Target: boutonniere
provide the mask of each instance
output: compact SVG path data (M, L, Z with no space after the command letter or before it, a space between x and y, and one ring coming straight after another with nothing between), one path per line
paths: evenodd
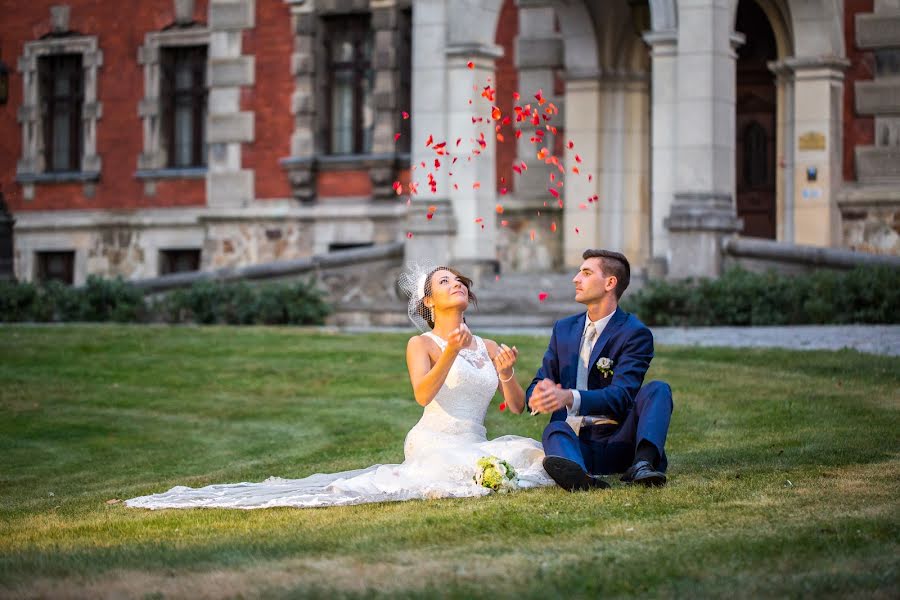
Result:
M596 368L606 377L612 376L614 372L612 368L613 362L610 358L606 357L600 357L596 364Z

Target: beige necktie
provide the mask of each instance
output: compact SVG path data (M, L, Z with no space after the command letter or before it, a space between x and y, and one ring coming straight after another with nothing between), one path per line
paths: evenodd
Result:
M588 381L590 356L597 336L597 330L593 322L589 322L584 333L579 355L579 360L576 378L576 390L587 390ZM568 416L566 422L570 425L577 435L582 425L584 417L579 416Z

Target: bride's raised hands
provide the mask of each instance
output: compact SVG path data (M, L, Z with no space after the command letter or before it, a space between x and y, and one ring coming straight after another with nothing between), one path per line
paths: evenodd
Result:
M499 383L499 388L510 411L517 414L524 410L524 390L515 378L515 366L518 356L518 351L515 345L511 348L504 344L498 344L492 340L485 339L485 344L498 375Z
M472 341L472 334L471 332L465 323L461 323L458 327L451 331L451 332L447 339L446 351L457 355L461 350L469 348Z

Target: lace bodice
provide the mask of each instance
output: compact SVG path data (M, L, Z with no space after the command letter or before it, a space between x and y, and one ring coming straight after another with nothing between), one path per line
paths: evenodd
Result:
M423 417L443 418L448 416L461 421L482 425L489 404L498 386L498 377L483 340L477 336L473 336L476 343L476 349L462 349L458 355L437 395L425 408ZM431 332L424 334L437 343L443 352L448 342Z

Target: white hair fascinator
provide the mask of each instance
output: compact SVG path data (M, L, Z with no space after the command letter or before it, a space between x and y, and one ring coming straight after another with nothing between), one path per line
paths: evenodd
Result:
M424 314L420 314L419 308L421 300L426 296L425 289L428 276L440 267L429 262L422 263L416 262L407 264L406 269L401 273L398 283L400 287L409 298L408 307L408 316L415 326L422 332L428 332L432 329L428 324ZM424 311L431 311L425 307Z

